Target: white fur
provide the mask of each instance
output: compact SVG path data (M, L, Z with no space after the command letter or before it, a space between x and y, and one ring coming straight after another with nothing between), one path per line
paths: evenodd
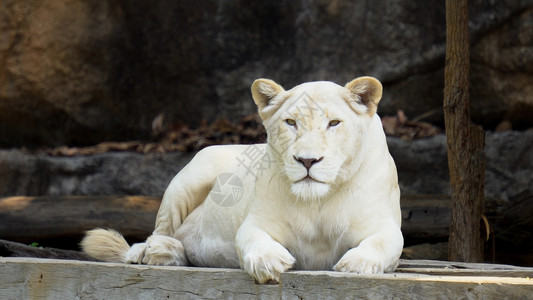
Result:
M128 250L122 244L111 258L124 257L121 261L162 265L191 265L217 267L242 267L260 283L279 281L281 273L289 269L328 270L332 269L343 272L374 273L393 271L397 265L403 245L403 238L400 230L401 218L396 168L388 150L380 120L375 111L381 96L381 85L375 78L363 77L354 80L343 87L330 82L318 82L306 83L286 91L271 80L258 79L252 87L252 93L268 133L268 144L216 146L204 149L175 177L166 191L158 214L154 234L144 243L135 245ZM219 205L213 187L217 176L227 173L234 175L242 181L242 192L233 206ZM108 259L96 251L103 240L89 233L83 243L86 253L102 259ZM262 154L256 161L243 162L252 150ZM301 159L316 160L307 171Z

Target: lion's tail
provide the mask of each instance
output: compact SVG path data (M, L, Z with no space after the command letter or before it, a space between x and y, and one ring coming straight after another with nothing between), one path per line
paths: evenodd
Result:
M109 262L126 262L126 254L131 247L120 233L114 230L97 228L86 232L85 238L81 241L80 245L83 251L90 256L102 261Z

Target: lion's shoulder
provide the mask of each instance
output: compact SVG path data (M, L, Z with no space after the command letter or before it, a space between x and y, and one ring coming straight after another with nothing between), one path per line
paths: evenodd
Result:
M244 177L255 173L264 157L266 152L266 144L249 144L247 145L240 144L236 145L220 145L210 146L203 149L196 154L192 161L188 164L187 168L202 169L206 174L215 175L223 173L232 173Z
M207 147L199 151L195 157L199 159L204 160L219 162L227 161L242 156L251 155L251 153L260 153L264 154L266 151L266 144L237 144L233 145L216 145Z

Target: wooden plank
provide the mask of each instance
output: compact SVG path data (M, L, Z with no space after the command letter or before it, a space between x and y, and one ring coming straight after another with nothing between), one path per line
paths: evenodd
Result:
M423 274L428 275L455 276L468 276L499 277L529 278L533 278L533 270L488 270L466 269L460 269L456 268L444 269L418 268L399 268L395 271L398 273Z
M401 273L411 273L431 275L462 276L514 277L533 278L533 268L508 265L479 263L472 264L472 263L428 260L409 260L401 259L396 272Z
M427 260L416 260L400 259L399 265L403 268L423 268L446 269L454 268L459 269L466 269L489 270L528 270L533 271L533 268L529 267L525 267L510 265L501 264L483 263L475 263L455 262L449 261Z
M135 265L28 258L0 258L0 299L171 299L222 299L226 298L245 299L338 299L347 298L370 299L435 299L444 297L450 299L528 299L533 293L533 281L529 278L492 277L484 276L439 276L420 274L393 273L372 276L323 271L291 271L282 275L280 284L272 285L257 285L245 271L234 269L224 269Z

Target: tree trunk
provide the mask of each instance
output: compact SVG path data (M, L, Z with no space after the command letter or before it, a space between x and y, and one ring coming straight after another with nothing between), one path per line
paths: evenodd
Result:
M468 0L446 0L446 28L447 32L444 99L444 111L447 141L448 160L453 201L449 243L449 259L453 261L478 262L483 260L483 240L480 228L484 205L484 173L485 169L484 132L480 127L472 126L470 122L469 103L469 42L468 19Z

